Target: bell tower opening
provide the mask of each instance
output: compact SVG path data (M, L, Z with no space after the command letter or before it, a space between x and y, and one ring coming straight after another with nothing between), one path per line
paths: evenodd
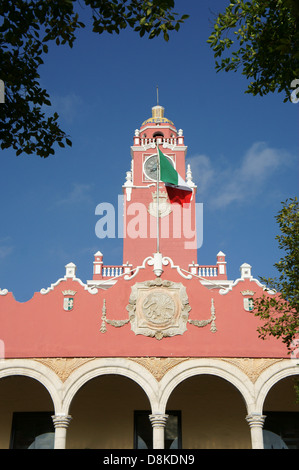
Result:
M164 137L164 134L160 131L156 132L153 134L154 139L156 137Z

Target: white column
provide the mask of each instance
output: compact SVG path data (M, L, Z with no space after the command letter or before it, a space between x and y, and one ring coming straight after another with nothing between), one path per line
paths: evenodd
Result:
M66 443L66 432L72 418L71 416L67 415L53 415L52 418L54 424L55 430L55 436L54 449L65 449Z
M249 424L251 432L252 448L253 449L264 449L263 434L263 426L266 416L262 415L259 413L252 413L246 417L246 419Z
M160 413L156 413L149 416L153 429L153 449L164 449L164 430L168 416L168 415Z

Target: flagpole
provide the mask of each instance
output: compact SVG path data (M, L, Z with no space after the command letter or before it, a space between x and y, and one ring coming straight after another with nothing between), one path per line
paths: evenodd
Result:
M157 253L161 252L160 251L160 245L159 241L160 235L159 212L159 189L160 171L160 162L159 155L158 142L157 145Z

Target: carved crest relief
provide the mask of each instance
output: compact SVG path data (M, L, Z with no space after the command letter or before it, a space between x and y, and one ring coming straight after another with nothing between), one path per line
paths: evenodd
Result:
M245 297L243 300L243 305L245 310L248 311L252 311L254 307L254 302L253 298L251 298Z
M76 293L76 291L68 290L62 292L64 296L63 301L63 308L65 311L69 311L73 309L74 305L74 296Z
M243 306L246 312L247 311L252 311L254 307L254 301L253 297L255 293L254 291L249 290L240 291L242 292L240 293L244 296L243 301Z
M162 191L163 192L159 192L159 217L164 217L170 214L172 210L170 202L169 202L167 193ZM148 211L152 216L157 217L157 192L153 192L155 193L152 193L153 201L149 204Z
M134 284L131 289L131 294L126 308L130 318L121 320L111 320L107 318L106 301L104 300L102 311L102 321L100 329L101 334L107 332L106 323L117 328L122 327L130 322L132 331L137 335L142 335L155 338L159 340L165 337L171 337L177 335L182 335L187 329L187 323L199 328L205 327L210 324L210 330L213 334L217 331L215 310L213 298L211 301L211 315L209 319L205 320L193 320L189 319L189 313L191 309L185 287L182 283L177 283L159 278L155 278L157 279Z
M179 334L183 334L186 330L189 312L191 310L185 288L181 283L176 283L169 281L162 281L159 277L156 280L137 283L133 286L127 309L129 313L132 331L136 334L142 334L146 336L156 337L158 339L168 336L173 336Z

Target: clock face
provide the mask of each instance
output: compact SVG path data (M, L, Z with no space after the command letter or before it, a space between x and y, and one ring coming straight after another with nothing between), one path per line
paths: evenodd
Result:
M148 178L155 181L157 180L157 170L158 164L157 159L157 155L155 155L148 158L147 159L144 164L144 172L147 177Z
M148 157L144 163L144 172L147 178L151 179L152 180L157 181L157 172L158 168L157 155L153 155L149 157ZM171 163L173 166L173 162L171 158L169 157L167 157L168 159Z

